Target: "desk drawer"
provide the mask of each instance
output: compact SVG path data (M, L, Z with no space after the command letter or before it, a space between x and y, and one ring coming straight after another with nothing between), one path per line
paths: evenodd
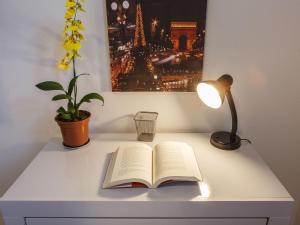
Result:
M162 219L163 218L155 219L122 219L116 219L90 218L26 218L27 225L267 225L267 219L262 218L254 219L248 218L242 219L244 218L239 218L233 219L235 218L226 219L228 218L212 219Z

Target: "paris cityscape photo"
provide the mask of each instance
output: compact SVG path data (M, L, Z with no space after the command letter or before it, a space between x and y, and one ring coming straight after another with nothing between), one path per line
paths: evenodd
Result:
M120 92L131 91L165 91L188 92L195 91L197 85L202 78L205 34L206 12L207 0L106 0L107 7L109 47L110 57L111 75L112 91Z

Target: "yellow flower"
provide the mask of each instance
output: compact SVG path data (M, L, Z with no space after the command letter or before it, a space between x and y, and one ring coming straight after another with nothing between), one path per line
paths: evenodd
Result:
M67 20L72 18L72 15L66 13L65 16L66 21Z
M75 36L77 40L81 40L80 41L84 39L84 37L80 32L76 31L74 31L73 34L73 36Z
M65 25L67 25L72 22L72 17L70 18L66 18Z
M69 40L65 42L64 46L65 50L69 51L74 50L79 50L81 47L80 42L76 42L72 40Z
M81 20L74 20L73 22L72 20L72 25L75 26L79 27L78 28L78 29L83 30L84 28L84 26Z
M67 70L71 67L69 66L71 61L74 56L74 53L72 52L67 52L63 59L60 62L58 66L58 68L63 70Z
M80 28L76 25L71 25L73 26L69 26L68 29L72 31L76 31Z
M80 21L79 20L77 25L80 30L84 30L84 26L82 22Z
M59 69L64 70L68 70L69 68L69 64L59 63L58 66Z
M70 8L68 9L67 10L65 16L66 19L70 19L71 18L75 15L76 11L74 8Z
M62 61L65 62L70 63L70 61L74 55L74 53L72 52L67 52L65 56Z
M78 23L73 22L71 26L66 26L66 29L70 29L68 30L73 31L83 30L84 28L84 27L82 22Z
M76 2L72 1L73 0L68 0L66 3L66 7L72 7L76 6Z

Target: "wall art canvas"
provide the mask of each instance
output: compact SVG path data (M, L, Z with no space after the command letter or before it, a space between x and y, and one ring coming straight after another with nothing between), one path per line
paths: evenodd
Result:
M207 0L106 0L110 59L112 91L121 92L147 91L178 92L188 92L195 91L198 83L202 78L204 50L206 15Z

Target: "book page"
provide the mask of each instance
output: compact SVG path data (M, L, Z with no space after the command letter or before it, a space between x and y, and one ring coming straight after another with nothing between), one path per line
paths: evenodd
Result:
M147 181L148 184L152 184L152 149L148 145L136 143L137 144L132 144L124 145L120 146L117 153L113 170L111 178L111 183L135 179L139 179Z
M158 144L155 148L153 152L153 179L155 184L159 181L164 181L169 180L164 178L179 180L202 180L200 173L194 153L193 149L185 143L179 142L163 142L165 143Z

